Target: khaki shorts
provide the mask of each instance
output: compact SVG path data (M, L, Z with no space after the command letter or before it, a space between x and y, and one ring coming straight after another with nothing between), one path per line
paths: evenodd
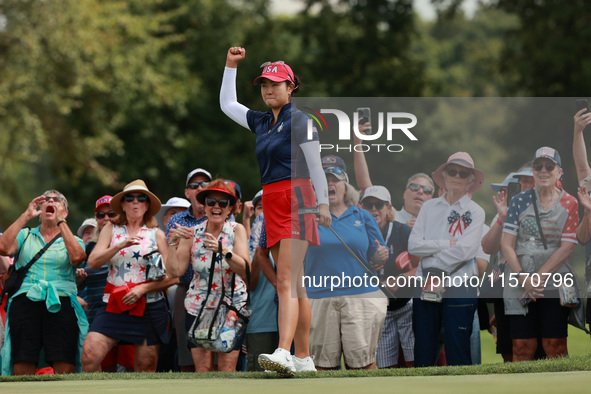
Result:
M376 352L387 310L388 300L379 290L375 292L351 296L339 296L320 299L310 299L312 316L310 336L310 353L315 356L315 364L320 367L327 368L334 368L340 366L342 354L344 357L345 365L350 368L362 368L376 362Z

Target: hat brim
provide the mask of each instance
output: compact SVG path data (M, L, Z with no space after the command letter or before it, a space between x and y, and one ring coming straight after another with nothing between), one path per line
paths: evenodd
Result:
M178 204L170 204L172 205L162 204L161 208L157 214L155 216L159 224L164 224L163 221L164 216L167 211L172 208L183 208L184 210L188 209L192 206L191 205L187 206L183 206Z
M491 184L491 187L493 191L498 193L498 192L502 191L502 188L507 186L502 184L496 183L498 184Z
M253 80L253 85L256 85L261 82L259 80L264 78L270 80L274 82L284 82L286 81L292 83L289 78L281 77L274 75L261 75L257 77L256 77L254 81Z
M87 228L92 227L93 229L97 227L96 226L91 224L84 224L80 226L77 231L77 236L81 238L82 238L84 232Z
M100 208L101 207L104 205L110 206L109 205L111 204L108 202L104 202L106 203L103 203L96 207L94 211L95 213L98 212L98 211Z
M432 172L432 177L434 182L441 188L446 189L444 180L443 173L446 167L452 164L459 165L472 171L475 177L467 192L472 193L478 191L481 187L484 181L484 172L476 168L468 167L459 163L451 161L452 162L447 162L441 165L436 171Z
M205 200L207 196L213 192L219 192L224 194L228 196L230 200L230 204L233 205L236 203L236 196L225 189L220 187L211 187L213 188L205 189L198 193L196 197L197 201L204 205L205 205Z
M121 201L124 195L132 193L142 193L148 196L150 200L150 206L147 212L152 218L160 211L161 207L161 202L158 197L147 189L139 186L133 186L119 193L114 196L110 203L111 208L122 216L123 212L121 205Z

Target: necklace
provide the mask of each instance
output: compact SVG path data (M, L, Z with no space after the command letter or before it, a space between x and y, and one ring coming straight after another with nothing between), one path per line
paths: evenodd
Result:
M540 204L544 210L548 209L553 203L556 189L554 187L549 198L544 202L542 200L540 196Z

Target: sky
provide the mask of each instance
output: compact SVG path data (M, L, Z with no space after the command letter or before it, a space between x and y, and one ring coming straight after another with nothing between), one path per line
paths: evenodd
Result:
M296 12L302 8L302 3L298 0L271 0L271 9L274 14L288 14ZM415 4L415 8L419 14L423 19L430 20L434 19L435 13L431 4L430 0L414 0ZM468 16L472 15L476 7L477 0L465 0L464 3L463 8Z

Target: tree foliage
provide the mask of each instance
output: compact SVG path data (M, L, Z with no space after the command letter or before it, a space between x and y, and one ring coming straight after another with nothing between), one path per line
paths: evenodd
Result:
M316 97L400 97L529 95L534 96L585 96L589 89L590 4L584 1L491 1L470 18L461 12L461 0L432 0L437 9L437 20L424 22L416 14L411 0L300 0L304 10L294 15L270 15L268 0L1 0L0 5L0 184L0 227L6 227L35 195L50 187L59 189L70 198L72 214L79 220L91 212L93 201L104 193L116 193L126 183L142 177L162 200L182 195L186 173L197 166L209 169L213 174L239 181L247 200L261 187L252 134L227 118L219 109L219 90L227 48L236 45L247 47L247 56L239 68L237 86L239 101L253 109L266 110L258 88L251 85L264 61L285 59L302 79L302 95ZM403 185L411 172L429 172L457 148L475 153L477 164L487 170L487 181L501 180L505 173L522 163L539 144L556 140L557 129L521 133L502 127L503 116L485 116L483 128L495 133L475 133L471 116L453 116L453 105L425 107L448 122L434 116L421 128L421 149L410 149L399 161L404 171L393 171L388 185ZM567 152L571 138L561 138L556 147ZM572 127L572 115L566 110L564 136ZM491 111L483 104L474 108L477 113ZM371 168L380 165L378 157L369 159Z

